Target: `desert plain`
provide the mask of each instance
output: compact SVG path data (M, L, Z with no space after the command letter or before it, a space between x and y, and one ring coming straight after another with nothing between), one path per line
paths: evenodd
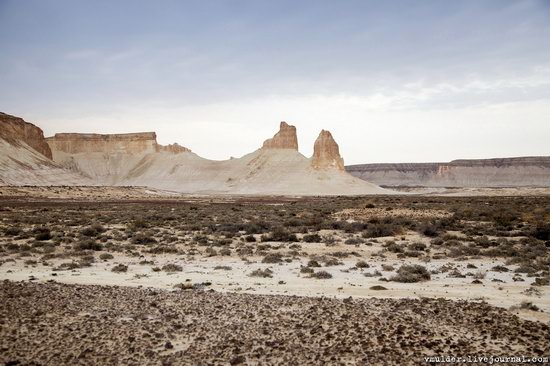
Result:
M409 190L400 195L354 196L337 197L190 195L142 187L1 187L0 192L0 264L1 293L0 360L7 364L350 364L424 364L424 357L443 355L526 356L542 359L550 353L550 252L550 197L539 190L512 195L499 195L497 189L479 196L467 191L416 195Z

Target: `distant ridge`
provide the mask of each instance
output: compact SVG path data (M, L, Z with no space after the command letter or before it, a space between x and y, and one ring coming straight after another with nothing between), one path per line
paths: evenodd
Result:
M479 159L460 159L445 163L394 163L360 164L346 166L346 171L359 178L364 179L379 185L392 187L403 186L442 187L487 187L491 188L506 187L550 187L550 156L528 156L522 157Z

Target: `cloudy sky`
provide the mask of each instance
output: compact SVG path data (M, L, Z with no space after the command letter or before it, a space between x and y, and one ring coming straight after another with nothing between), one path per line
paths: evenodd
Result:
M42 127L47 135L62 132L89 132L108 133L156 130L160 143L178 142L207 158L222 159L251 152L275 132L281 119L298 126L300 152L310 157L315 138L322 128L332 131L347 163L445 161L457 158L480 158L550 154L550 1L463 0L459 1L380 1L260 0L158 1L0 0L0 111L22 117Z

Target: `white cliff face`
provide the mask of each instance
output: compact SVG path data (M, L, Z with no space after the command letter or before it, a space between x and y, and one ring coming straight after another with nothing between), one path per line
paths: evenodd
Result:
M518 158L484 159L474 160L455 160L448 163L413 163L391 164L369 164L349 166L345 168L350 174L377 184L387 186L451 187L491 187L495 188L502 187L550 187L550 157L520 157Z
M163 147L157 144L154 133L127 134L121 135L59 134L47 140L53 152L54 160L66 167L89 177L99 184L106 185L139 185L188 193L219 194L334 195L369 194L388 192L376 186L353 177L343 171L343 162L339 156L338 147L328 132L323 132L320 137L314 165L312 161L298 152L296 128L282 121L279 130L272 138L265 141L261 149L240 158L235 158L223 161L213 161L201 158L188 149L176 144Z
M156 134L153 132L145 132L143 133L115 134L108 135L102 134L60 133L46 139L46 141L54 154L60 152L72 154L87 153L93 153L97 152L107 154L112 154L123 153L130 154L155 152L157 149Z

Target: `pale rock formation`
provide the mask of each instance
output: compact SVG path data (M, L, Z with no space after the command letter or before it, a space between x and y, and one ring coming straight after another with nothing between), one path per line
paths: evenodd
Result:
M156 133L152 132L143 132L141 133L115 134L95 134L73 133L59 133L46 139L55 157L55 152L61 152L70 154L99 152L107 154L118 153L127 153L131 154L151 152L157 151Z
M381 185L388 186L451 187L487 187L491 188L506 187L550 187L550 157L538 156L533 157L523 157L488 159L456 160L445 163L407 163L385 164L364 164L347 166L346 170L351 174L362 179Z
M63 168L51 160L52 153L43 136L43 130L20 118L0 113L0 185L33 185L37 186L60 185L89 185L93 183L81 175Z
M74 133L59 133L45 139L55 154L61 152L70 154L87 153L126 154L135 154L159 152L166 152L176 154L192 151L191 150L176 143L164 146L157 143L155 132L143 132L139 133L115 134L96 134Z
M280 130L270 139L266 140L263 144L263 149L287 149L298 150L298 143L296 131L296 127L288 124L283 121L280 124Z
M119 185L123 180L138 176L145 167L142 163L157 155L186 155L190 150L178 144L164 146L157 143L155 132L141 132L143 133L108 134L60 133L46 139L51 148L54 160L66 168L77 172L94 180L97 184L106 185ZM134 184L128 180L128 185Z
M191 150L185 147L178 144L179 143L173 143L175 144L170 144L165 146L158 144L157 145L157 151L162 152L166 152L174 154L184 153L187 152L191 152Z
M314 145L314 152L312 158L312 167L315 169L336 169L340 171L344 171L344 161L340 154L338 145L329 131L322 130Z
M0 112L0 138L11 144L16 144L23 142L41 154L50 159L52 158L52 153L47 143L45 142L43 132L41 129L34 125L25 121L21 118L13 116Z
M195 194L317 195L391 194L391 192L354 177L344 171L337 169L313 169L312 159L308 159L297 150L298 146L295 127L282 122L278 133L271 139L267 140L262 148L242 157L219 161L205 159L176 144L165 147L157 144L154 133L118 135L97 135L59 134L47 140L52 148L54 160L67 168L81 173L102 185L146 186L155 188ZM337 146L328 139L322 139L317 161L324 167L341 165Z

